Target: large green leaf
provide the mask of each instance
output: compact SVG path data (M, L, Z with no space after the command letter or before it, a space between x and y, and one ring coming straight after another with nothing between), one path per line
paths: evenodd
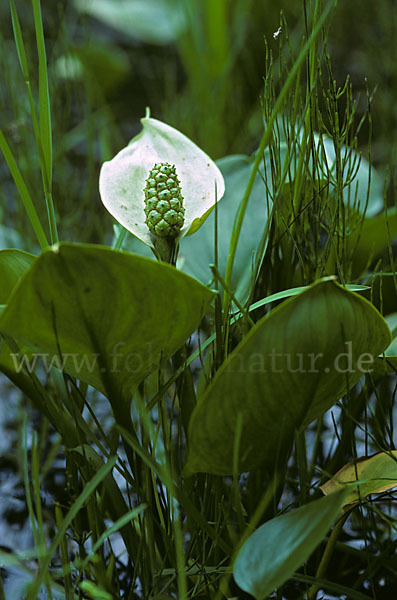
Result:
M129 396L135 385L173 354L197 327L213 296L212 292L198 282L168 265L134 255L98 246L63 244L46 251L37 259L12 296L9 304L0 316L0 331L44 355L48 365L55 356L65 371L109 394Z
M14 288L34 261L36 257L33 255L17 249L5 249L0 251L0 279L1 283L0 292L0 304L6 304L9 296Z
M321 541L341 511L348 490L342 490L298 508L268 521L254 532L243 545L238 554L235 562L233 571L235 580L241 589L251 594L258 600L263 600L276 588L282 585L307 559Z
M233 456L239 448L238 471L243 472L262 466L273 469L278 458L288 451L295 430L302 429L328 409L358 381L365 371L373 368L373 359L390 344L390 332L384 319L368 301L342 287L331 279L317 282L299 295L284 302L256 325L222 365L193 412L189 427L189 451L185 471L187 475L200 471L221 474L233 474Z
M244 219L235 259L232 280L232 288L239 300L244 302L251 287L257 250L264 235L269 214L271 208L267 199L266 188L261 176L258 172ZM225 193L224 197L217 207L218 249L218 269L223 277L225 273L230 243L233 229L234 220L245 191L254 160L244 155L231 155L216 162L225 178ZM194 276L204 283L210 282L213 276L209 266L215 262L215 210L214 210L194 236L181 240L178 266L187 273Z

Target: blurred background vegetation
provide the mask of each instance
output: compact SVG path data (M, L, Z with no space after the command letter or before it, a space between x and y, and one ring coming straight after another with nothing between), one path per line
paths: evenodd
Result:
M311 11L310 0L139 0L60 0L42 3L50 86L54 151L54 196L60 239L101 243L110 241L113 222L99 201L98 176L101 164L123 147L140 129L139 120L149 105L153 117L163 120L182 131L216 159L229 154L249 154L255 150L262 133L261 99L266 65L266 52L272 52L276 64L281 46L291 45L296 51L305 33L305 14ZM373 129L372 162L382 173L394 167L397 126L395 104L397 93L397 13L395 0L380 0L376 3L351 0L338 3L329 24L328 43L335 80L341 86L349 74L358 104L357 120L368 110L367 91L370 97ZM45 211L38 157L35 148L28 101L15 47L8 2L0 4L1 53L0 125L13 151L39 212L45 221ZM30 226L5 162L0 160L0 247L14 246L32 250L34 241ZM16 3L28 56L33 92L37 99L38 76L37 53L31 4L29 0L17 0ZM366 156L368 143L368 120L359 132L359 145ZM288 25L288 45L285 27L277 38L273 34L279 29L281 9Z

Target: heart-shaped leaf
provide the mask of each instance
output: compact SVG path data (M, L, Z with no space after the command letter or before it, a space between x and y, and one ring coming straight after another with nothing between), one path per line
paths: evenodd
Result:
M54 365L108 394L130 396L135 386L179 348L198 325L213 296L212 292L195 280L171 267L146 258L97 246L62 244L45 252L37 259L12 296L9 304L0 317L0 332L8 335L42 355L44 366Z
M223 475L234 473L233 456L238 448L238 471L243 472L262 466L274 468L278 457L287 453L295 430L302 429L328 409L354 385L366 371L373 367L374 358L386 348L390 341L390 332L384 319L368 301L328 279L318 282L300 294L284 302L256 325L222 365L193 412L189 427L189 449L185 475L200 471Z

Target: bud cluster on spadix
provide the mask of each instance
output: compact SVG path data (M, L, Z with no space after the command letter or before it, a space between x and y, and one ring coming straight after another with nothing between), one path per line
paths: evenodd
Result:
M151 170L148 177L144 191L145 195L145 207L146 223L149 229L152 234L161 237L177 237L184 223L184 218L185 210L183 206L183 199L179 181L176 172L175 166L168 163L156 163Z

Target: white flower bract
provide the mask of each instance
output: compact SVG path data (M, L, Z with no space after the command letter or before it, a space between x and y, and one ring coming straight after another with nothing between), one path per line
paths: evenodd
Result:
M146 244L153 247L154 239L145 221L145 211L144 190L148 175L155 163L166 162L175 165L181 188L185 212L184 225L179 234L178 238L194 233L201 225L210 213L216 201L220 200L224 193L224 182L221 172L208 155L182 133L166 124L150 117L146 117L140 120L144 129L134 139L111 160L102 165L99 181L99 189L103 204L116 220L130 232Z

